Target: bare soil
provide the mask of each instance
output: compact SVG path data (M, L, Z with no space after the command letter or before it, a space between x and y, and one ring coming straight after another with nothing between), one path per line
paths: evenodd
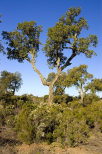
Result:
M47 145L46 143L38 144L33 144L29 145L23 144L18 141L15 133L9 128L8 128L2 127L4 128L0 128L0 154L102 154L102 134L95 133L93 136L91 136L87 144L77 147L74 148L66 147L63 148L58 146Z

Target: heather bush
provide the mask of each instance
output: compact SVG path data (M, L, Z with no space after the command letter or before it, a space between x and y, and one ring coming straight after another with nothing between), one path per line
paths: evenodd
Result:
M75 146L86 142L89 135L89 129L86 123L86 121L82 111L80 109L76 109L66 108L63 113L61 118L59 120L60 124L59 125L54 132L54 136L56 139L57 140L64 144L64 145Z
M96 128L97 127L99 132L100 130L102 133L102 101L100 100L101 101L96 101L91 104L88 106L87 106L85 114L86 114L86 121L90 128Z
M60 144L64 146L66 145L71 146L76 146L80 144L85 144L88 140L89 136L92 134L93 130L97 131L102 132L102 101L100 100L93 101L84 106L82 105L78 99L72 101L72 100L67 103L66 102L68 96L63 98L64 97L60 96L61 100L58 100L59 96L56 97L57 102L50 106L47 103L47 101L42 103L42 98L38 98L30 96L20 96L16 97L13 96L12 100L14 101L15 99L17 105L12 104L14 103L9 103L5 105L1 103L0 108L0 126L5 126L13 128L16 132L19 140L25 143L30 144L36 142L46 142L50 144L53 143ZM31 100L34 98L35 102ZM39 102L38 104L38 100L40 100Z
M65 95L58 95L54 96L54 103L63 104L63 103L68 104L68 102L72 101L73 99L74 98L70 96L63 94Z
M10 119L7 117L14 117L14 106L13 105L9 105L5 107L2 105L2 107L0 109L0 125L2 126L7 125L7 121Z
M23 105L22 108L19 113L16 117L16 120L15 129L18 135L18 137L22 142L30 144L28 143L32 143L34 136L35 132L34 134L34 125L33 127L32 122L30 116L29 116L32 110L33 110L37 107L33 104L31 104L27 103Z

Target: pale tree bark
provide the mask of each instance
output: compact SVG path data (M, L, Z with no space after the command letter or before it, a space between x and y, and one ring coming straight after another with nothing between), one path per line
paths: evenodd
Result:
M81 104L84 104L84 99L85 93L82 83L79 87L79 91L81 99Z
M49 92L48 103L50 107L53 103L53 99L54 95L53 96L54 90L54 89L53 85L50 85L49 88Z
M50 82L49 83L45 77L44 79L44 77L40 71L36 68L35 63L36 63L35 59L35 55L31 52L30 51L31 55L31 59L28 58L27 60L31 63L32 66L34 71L38 74L41 80L42 84L49 87L49 93L48 104L51 106L53 102L54 92L54 85L60 75L64 68L65 68L71 64L72 63L70 63L72 59L76 56L75 52L73 51L72 55L69 57L65 64L61 67L60 66L60 58L58 57L56 64L57 73L56 74L54 79Z
M57 65L57 72L54 79L50 82L49 83L45 77L44 79L44 77L40 71L36 68L35 63L35 58L33 54L30 55L32 55L32 59L28 62L30 62L32 66L34 71L38 74L41 80L42 84L49 87L49 93L48 104L51 106L53 102L54 90L54 85L58 78L60 74L61 70L62 69L58 68L60 61L58 58Z
M82 105L84 102L84 94L85 96L83 89L80 89L80 91L81 103Z
M36 68L35 64L36 62L34 54L31 52L31 58L32 56L31 60L28 61L31 63L31 64L33 68L33 69L39 76L43 85L49 86L49 81L48 83L45 77L44 79L44 77L40 71Z
M57 72L54 79L50 82L49 89L49 94L48 103L50 106L53 102L54 94L54 85L61 73L61 69L59 69L61 68L57 69Z

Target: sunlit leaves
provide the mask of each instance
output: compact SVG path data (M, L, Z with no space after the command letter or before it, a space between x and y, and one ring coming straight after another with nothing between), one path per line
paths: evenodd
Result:
M90 83L86 86L86 90L91 90L92 93L95 93L99 91L102 91L102 79L93 79L91 83Z
M37 26L36 22L32 21L28 22L19 23L16 30L12 32L5 32L5 31L1 34L3 35L3 39L5 39L6 40L8 45L7 50L7 55L9 59L16 59L20 62L22 62L24 60L30 60L29 54L31 53L29 52L33 52L34 56L36 56L36 55L39 50L39 46L40 42L39 40L40 32L42 31L41 26Z
M81 37L82 31L84 29L88 30L88 24L86 20L82 17L77 17L80 15L81 11L81 9L79 8L70 8L66 13L65 15L61 17L57 23L56 23L54 27L48 29L48 38L45 45L44 49L47 57L48 57L48 63L51 65L55 66L57 60L59 56L60 60L60 66L66 63L67 60L69 55L67 56L64 55L64 50L67 49L67 54L69 50L72 50L72 54L73 52L77 55L81 53L85 54L86 56L90 58L91 56L95 54L95 52L90 48L92 47L96 47L97 43L98 43L96 35L89 35L89 36L85 38ZM66 66L67 68L67 65Z
M10 92L14 94L16 90L17 92L21 86L22 83L21 74L17 72L15 73L11 73L6 71L2 71L1 73L0 80L0 93L5 93Z
M82 85L86 84L87 80L89 80L93 78L93 75L87 72L87 67L89 66L85 65L80 65L79 67L75 67L71 69L68 71L67 80L71 82L72 82L73 85L80 86L82 83Z

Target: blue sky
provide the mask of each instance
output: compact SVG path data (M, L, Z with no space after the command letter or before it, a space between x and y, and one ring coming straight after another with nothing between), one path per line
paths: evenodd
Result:
M70 7L80 7L82 10L81 16L83 16L87 19L89 26L89 31L87 32L83 32L84 37L85 36L89 34L96 34L98 37L99 42L97 48L95 48L95 53L96 51L97 55L90 59L86 58L85 56L81 55L77 57L72 61L72 65L68 68L66 69L69 69L73 67L78 66L81 64L86 64L90 67L88 67L88 71L93 74L97 78L102 78L102 19L102 1L100 0L14 0L1 0L0 3L0 14L2 14L2 21L3 21L0 25L0 32L3 30L11 31L15 29L18 22L29 21L33 20L37 22L38 24L43 26L43 32L41 35L41 39L42 43L45 43L47 31L48 28L54 26L54 25L58 20L58 18L62 16ZM19 63L15 60L11 61L7 60L5 56L0 55L0 71L6 70L11 72L15 72L17 71L21 73L22 74L23 84L21 89L16 94L20 95L25 93L30 94L32 94L36 96L42 96L46 94L48 94L48 89L47 87L42 85L40 80L38 76L33 70L31 66L28 62L20 63ZM40 51L37 60L37 66L44 75L45 76L46 76L53 70L49 70L47 64L46 59L42 51ZM76 94L76 93L75 89L70 88L72 89L66 91L66 93L68 93L72 95Z

